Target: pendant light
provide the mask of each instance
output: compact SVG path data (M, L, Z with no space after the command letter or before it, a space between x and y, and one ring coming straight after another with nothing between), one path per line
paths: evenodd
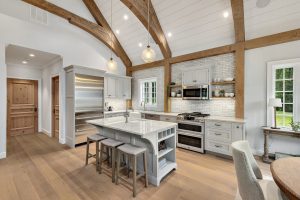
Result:
M115 70L117 67L117 62L113 59L112 54L112 50L110 50L110 59L107 63L107 66L109 70ZM112 47L112 29L113 31L112 22L112 0L111 1L111 9L110 24L111 28L110 37L111 42L110 46Z
M142 60L143 58L144 62L149 63L154 61L156 56L156 54L154 50L150 47L150 37L149 32L150 22L149 24L150 20L150 0L148 0L148 33L147 35L148 39L148 43L147 47L142 53Z

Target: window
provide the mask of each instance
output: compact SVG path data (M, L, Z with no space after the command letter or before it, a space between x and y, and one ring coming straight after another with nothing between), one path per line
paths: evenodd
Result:
M287 60L271 62L268 63L267 76L267 102L271 98L280 98L282 102L282 107L276 108L276 122L278 127L291 128L291 121L300 122L300 79L297 77L300 77L300 59L290 59L292 60ZM268 126L274 125L274 108L267 106L267 120Z
M157 79L155 78L149 78L151 79L146 79L140 80L140 101L145 103L146 106L156 106L157 104Z
M275 80L275 86L274 95L276 98L280 98L283 104L283 105L280 109L280 107L276 108L276 113L277 125L280 127L289 127L291 122L292 122L294 114L294 89L293 76L294 68L292 67L278 67L276 68L275 69L275 76L274 82Z

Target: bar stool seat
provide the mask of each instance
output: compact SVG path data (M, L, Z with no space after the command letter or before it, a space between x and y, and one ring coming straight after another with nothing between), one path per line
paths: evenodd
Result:
M106 137L102 136L98 133L97 134L89 135L88 138L93 141L100 141L106 139Z
M116 147L120 145L125 144L123 142L116 140L108 138L108 139L102 141L101 144L102 144L109 147Z
M129 160L132 160L133 176L132 187L133 185L133 197L136 197L137 184L137 180L144 175L145 179L145 187L148 187L148 181L147 162L147 149L143 147L139 147L134 145L129 144L125 144L123 145L118 147L117 150L117 159L116 180L116 184L118 184L120 178L121 179L129 184L130 182L120 176L120 170L122 170L120 164L121 159L121 155L127 155L129 159L127 160L130 162ZM137 174L137 158L139 155L143 155L143 162L144 172L138 175Z
M88 159L93 157L94 158L96 159L96 169L98 169L99 161L99 150L100 152L99 146L100 141L105 140L106 138L102 136L98 133L96 134L95 134L87 136L87 140L86 153L86 160L85 165L88 165ZM89 147L91 142L95 142L96 144L96 154L91 154L89 151Z
M125 144L119 147L118 148L118 149L127 154L133 155L137 155L142 153L146 151L146 148L134 146L129 144Z

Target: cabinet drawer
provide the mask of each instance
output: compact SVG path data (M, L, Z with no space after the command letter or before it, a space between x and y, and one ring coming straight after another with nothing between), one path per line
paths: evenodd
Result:
M231 155L230 144L229 144L218 142L211 140L207 139L209 140L206 140L206 147L205 149L213 152L229 155Z
M216 129L227 130L231 130L231 128L232 124L230 122L214 121L208 121L207 123L207 127Z
M206 132L206 137L212 139L216 141L225 142L230 142L231 140L232 134L231 136L231 131L226 131L214 129L208 129Z
M177 118L176 116L160 116L160 120L162 121L175 122L176 122Z

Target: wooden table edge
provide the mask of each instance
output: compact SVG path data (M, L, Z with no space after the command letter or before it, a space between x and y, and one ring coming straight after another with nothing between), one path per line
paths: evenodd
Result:
M286 186L285 188L284 185L285 185L276 174L274 171L273 166L275 161L273 162L272 162L270 166L270 170L272 174L274 180L277 185L280 189L286 196L287 197L289 198L287 199L294 200L300 200L300 196L296 196L298 195L296 194L292 191L288 190Z

